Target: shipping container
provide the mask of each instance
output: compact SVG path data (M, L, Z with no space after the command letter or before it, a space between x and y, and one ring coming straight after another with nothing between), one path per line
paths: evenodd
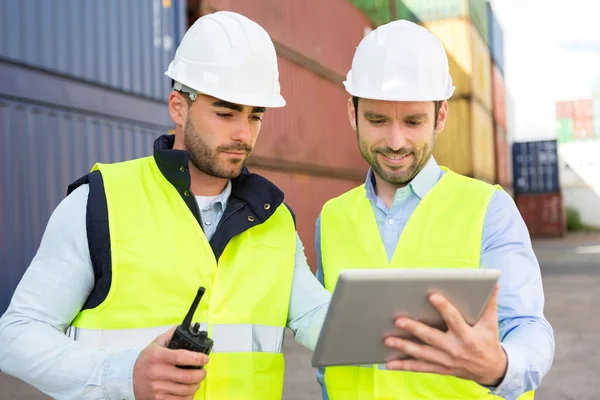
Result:
M600 93L599 95L595 95L592 100L592 113L595 119L596 118L600 118Z
M461 99L450 99L449 104L449 116L444 130L438 135L434 151L434 155L439 164L447 167L458 173L484 180L491 183L495 181L495 152L492 116L477 102Z
M74 0L4 0L0 20L0 59L33 67L141 96L166 101L170 90L170 82L164 75L186 28L186 0L107 0L99 2Z
M364 183L366 175L360 180L347 180L336 178L317 176L295 172L286 172L270 170L250 165L249 168L251 172L262 175L278 186L285 194L285 201L292 209L295 215L298 233L303 243L311 271L316 272L315 237L316 219L320 214L322 207L326 201L338 196L347 191Z
M366 15L373 22L376 27L398 19L403 19L415 22L419 22L419 20L415 14L406 6L402 0L351 0L352 4Z
M561 193L534 194L520 194L516 195L516 203L521 214L527 226L529 232L532 237L562 237L566 232L566 216Z
M595 138L594 131L594 122L593 118L582 118L584 119L575 118L573 121L573 136L574 140L590 140Z
M600 97L600 76L596 76L598 77L594 78L592 86L592 96L595 97Z
M497 65L493 65L492 72L492 85L493 105L493 109L494 121L499 124L505 129L507 128L506 111L505 83L503 74Z
M560 119L556 121L557 131L557 137L558 143L566 143L571 142L574 138L573 133L574 135L574 125L572 119Z
M556 109L557 119L564 119L568 118L579 119L585 119L589 118L593 116L592 99L585 99L583 100L574 100L557 102Z
M512 187L512 183L509 159L509 151L505 128L498 124L495 124L495 140L496 162L496 183L500 184L504 188Z
M493 62L497 65L503 75L504 73L504 50L503 31L490 3L486 2L488 26L488 44Z
M282 94L287 101L286 107L268 110L263 120L263 126L253 153L253 162L265 165L277 165L281 168L290 168L317 171L335 176L363 176L369 168L359 151L355 133L352 129L348 119L347 106L349 96L343 88L287 60L279 58Z
M573 119L574 117L574 111L573 102L569 101L561 101L556 103L556 118L559 119Z
M600 116L594 119L594 130L596 139L600 139Z
M369 29L373 28L373 23L347 0L328 0L325 8L321 0L289 1L270 0L254 1L222 0L203 0L202 5L205 12L223 10L238 12L257 22L269 33L275 43L279 56L287 55L286 48L304 57L294 57L294 61L309 69L313 68L315 63L335 73L337 83L341 84L350 69L356 47ZM287 58L291 59L293 55L289 54Z
M512 153L513 163L513 178L515 194L548 193L554 193L560 190L559 184L558 167L557 144L556 140L550 140L548 141L541 141L513 143L513 149Z
M457 65L466 75L470 77L472 94L475 97L491 112L492 108L491 60L488 48L474 28L467 19L452 19L426 23L423 25L439 38L443 44L449 56L453 57Z
M488 19L486 9L486 0L402 0L397 3L398 19L408 19L415 18L414 22L426 22L455 19L460 18L468 18L475 27L479 35L484 42L488 42Z
M53 210L65 196L68 185L88 172L95 162L110 163L152 154L153 142L163 131L107 116L48 107L30 103L10 100L0 97L0 124L4 153L1 159L0 187L4 188L0 195L0 220L2 224L0 231L0 315L4 312L21 277L36 252L49 217Z

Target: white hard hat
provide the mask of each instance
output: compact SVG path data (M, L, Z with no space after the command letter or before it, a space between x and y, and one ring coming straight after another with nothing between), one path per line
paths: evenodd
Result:
M455 89L449 72L447 55L441 42L428 30L414 23L404 20L397 20L378 27L362 39L355 53L351 68L344 83L346 90L353 96L378 100L401 101L436 101L450 98Z
M177 50L174 58L165 74L176 82L175 89L202 93L226 101L243 105L267 107L283 107L286 103L280 93L279 77L277 57L274 46L268 34L261 26L244 16L232 12L220 11L200 17L186 32ZM192 93L193 100L196 93Z

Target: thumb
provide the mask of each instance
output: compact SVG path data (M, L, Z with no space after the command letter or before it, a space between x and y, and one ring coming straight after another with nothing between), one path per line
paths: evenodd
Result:
M171 339L175 330L176 330L177 326L172 326L169 330L162 334L157 337L153 342L158 344L162 347L167 347L169 342Z
M481 318L482 322L488 325L497 325L497 298L499 290L499 286L497 283L488 303Z

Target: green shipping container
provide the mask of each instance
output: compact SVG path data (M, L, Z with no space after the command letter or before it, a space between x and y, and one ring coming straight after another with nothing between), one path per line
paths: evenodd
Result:
M381 25L396 19L404 19L419 23L423 23L440 20L469 17L479 33L487 44L489 39L488 30L488 21L486 7L486 0L352 0L353 5L364 12L373 22L377 26Z
M574 131L574 124L572 119L561 119L557 121L557 139L558 143L565 143L573 141Z
M600 94L596 94L592 99L593 117L598 119L599 117L600 119Z

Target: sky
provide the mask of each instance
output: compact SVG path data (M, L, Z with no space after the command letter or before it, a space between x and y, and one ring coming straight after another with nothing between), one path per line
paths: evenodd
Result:
M600 75L600 0L491 0L492 6L503 29L505 58L505 82L514 102L514 130L511 137L515 141L522 141L555 138L555 104L556 100L583 99L591 97L593 78Z

